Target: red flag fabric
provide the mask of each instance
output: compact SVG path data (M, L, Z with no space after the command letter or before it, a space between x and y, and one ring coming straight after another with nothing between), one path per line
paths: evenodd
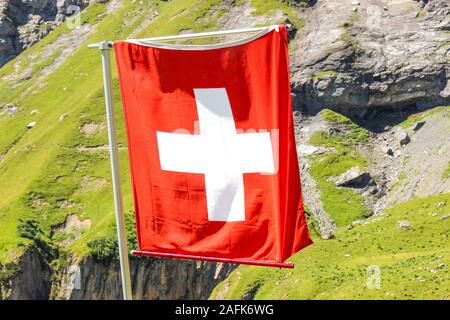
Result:
M311 243L303 210L298 162L293 127L289 74L287 32L284 25L270 28L241 42L209 47L164 45L133 41L119 41L114 44L125 116L135 209L138 241L141 250L179 255L259 261L283 262L294 253Z

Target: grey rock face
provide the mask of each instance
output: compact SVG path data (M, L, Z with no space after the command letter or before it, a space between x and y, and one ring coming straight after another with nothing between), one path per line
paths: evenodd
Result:
M43 261L41 257L35 250L30 248L22 256L19 263L19 273L10 280L10 292L3 293L11 300L45 300L49 298L51 283L51 271L47 264Z
M0 285L0 297L12 300L29 300L65 299L88 300L122 299L122 294L119 263L117 261L107 262L98 261L92 257L85 258L81 263L68 265L63 272L54 272L35 249L30 248L21 256L18 267L19 272L10 279L7 287ZM134 299L207 299L216 285L228 276L237 265L208 262L199 262L143 257L131 257L130 264Z
M362 116L382 108L400 108L408 106L426 107L450 103L450 32L450 2L443 0L430 1L422 7L414 0L378 1L363 0L357 7L349 0L319 0L313 7L307 10L305 27L291 44L294 48L291 60L292 76L292 89L295 107L314 113L324 108L329 108L350 114Z
M122 294L119 263L116 261L107 263L98 261L91 257L86 258L79 264L73 264L66 267L63 273L56 275L48 265L35 250L29 249L21 258L19 265L19 272L11 278L8 288L0 286L0 296L12 300L28 300L65 299L88 300L122 299ZM133 257L130 262L134 299L207 299L216 285L228 276L237 265L208 262L199 262L163 259L146 257L142 258Z
M207 299L216 285L221 281L234 269L236 265L218 263L171 260L146 257L138 258L134 257L130 261L133 289L133 299ZM105 264L89 257L79 265L72 265L67 268L56 297L60 299L74 299L78 300L95 299L122 299L119 263L115 262Z
M424 197L442 193L450 192L450 179L444 179L443 174L448 166L448 154L450 154L450 125L449 127L450 108L447 107L433 113L426 117L424 126L419 130L414 131L414 126L405 129L409 136L410 142L401 147L397 144L398 148L401 149L401 153L396 157L385 159L388 170L392 176L391 189L388 195L388 206L393 206L409 200L415 197ZM394 149L396 155L400 150ZM388 132L386 135L392 135Z
M12 300L33 300L64 299L89 300L122 299L122 294L119 263L117 261L107 262L98 261L92 257L85 258L81 263L68 265L63 272L54 272L35 249L30 248L21 256L18 267L19 272L12 277L6 287L0 284L0 297ZM193 261L174 260L146 257L131 257L130 264L134 299L207 299L216 285L227 277L237 266L233 264Z
M41 39L57 26L64 21L66 17L78 12L74 8L82 9L88 5L89 0L0 0L0 67L24 50Z

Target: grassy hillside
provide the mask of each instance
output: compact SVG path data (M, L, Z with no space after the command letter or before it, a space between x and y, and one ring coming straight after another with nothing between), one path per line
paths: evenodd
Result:
M53 71L56 62L64 53L61 48L54 49L65 37L77 34L64 23L45 38L0 69L0 105L14 104L20 111L12 115L0 114L0 229L0 274L4 265L15 262L28 246L34 244L40 251L48 251L46 257L58 266L68 254L79 260L90 254L105 256L111 255L115 249L114 217L108 153L105 147L107 141L100 57L97 50L87 48L87 44L112 39L124 39L130 36L141 37L176 34L184 30L198 31L219 29L222 25L218 21L219 16L226 14L225 9L217 10L220 0L137 1L125 0L114 12L107 12L108 4L93 4L81 13L81 28L88 26L89 36L83 42L67 49L72 53ZM113 60L115 99L125 206L128 216L132 216L132 202L129 179L128 163L117 77ZM300 23L299 18L292 9L275 1L265 1L253 0L252 4L256 10L253 15L267 14L279 10L284 10L291 20ZM79 230L64 230L63 223L69 215L76 215L80 221L90 221L91 227ZM130 238L134 237L133 225L130 220ZM33 128L27 130L27 123L36 122ZM151 21L155 11L159 14Z
M259 299L441 299L450 299L450 249L449 245L450 229L450 219L440 219L450 213L450 193L426 198L413 200L386 211L383 216L372 219L350 230L340 229L332 240L315 239L315 244L305 249L291 259L296 265L293 270L255 267L240 267L218 286L212 294L212 298L238 299L252 297ZM400 229L397 222L408 220L411 226L409 229Z
M109 188L96 192L95 196L107 200L101 202L89 200L88 195L75 195L80 186L81 176L90 176L108 179L108 163L107 154L103 152L79 151L74 147L106 144L105 132L99 132L96 137L85 138L79 134L79 128L86 122L103 122L102 80L99 65L98 53L82 45L56 70L44 79L39 78L44 69L38 69L28 80L16 81L3 80L0 84L0 101L15 104L21 109L17 115L2 117L0 124L0 130L8 133L1 136L0 145L4 157L0 165L0 189L3 195L0 200L0 223L4 231L0 236L0 261L7 262L15 259L30 242L22 237L16 230L21 221L32 219L37 221L37 225L49 240L51 236L51 227L61 224L68 214L82 214L93 220L92 232L100 233L107 225L106 220L111 220L112 207L110 203ZM114 31L121 35L125 34L122 23L111 16L107 16L103 5L94 5L81 14L83 22L94 26L100 21L97 27L98 33L90 37L88 42L94 42L111 35ZM61 35L70 32L65 23L48 37L1 69L2 78L13 73L18 74L42 55L47 47ZM25 128L32 120L37 124L31 129ZM117 112L120 127L122 126L121 113ZM62 120L58 120L64 113L69 115ZM124 142L123 134L120 134L119 141ZM111 30L109 35L101 30ZM125 170L127 161L122 161ZM138 8L128 5L131 10ZM123 10L120 14L125 15L127 11ZM126 179L124 186L129 189ZM122 159L125 160L125 155L122 151ZM34 89L32 94L28 91Z

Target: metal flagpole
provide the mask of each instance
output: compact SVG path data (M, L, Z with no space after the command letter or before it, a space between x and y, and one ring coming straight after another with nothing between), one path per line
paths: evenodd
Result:
M110 155L115 208L116 224L119 250L122 286L123 296L124 300L132 300L131 280L127 246L122 195L119 166L118 149L116 135L116 124L114 114L114 109L112 93L112 79L111 72L110 51L112 47L110 42L101 42L96 46L100 49L102 60L104 86L104 91L106 111L108 132Z

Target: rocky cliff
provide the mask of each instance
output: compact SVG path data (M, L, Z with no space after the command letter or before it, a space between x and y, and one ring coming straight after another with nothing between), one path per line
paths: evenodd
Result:
M6 298L13 300L25 300L29 299L34 300L48 300L51 287L51 269L43 260L42 256L35 249L29 249L22 255L18 264L18 273L12 278L8 284L4 286L0 286L0 296Z
M30 249L21 257L18 267L18 271L7 286L0 286L0 297L16 300L74 299L79 300L122 299L120 268L117 261L100 261L92 257L88 258L77 264L69 264L57 272L50 267L36 250ZM225 279L236 266L229 264L202 262L167 260L155 258L147 258L131 257L130 264L133 287L133 299L207 299L216 285Z
M350 0L334 1L330 0L317 2L305 15L305 25L300 34L293 42L292 64L294 73L292 77L296 106L309 112L316 112L326 107L348 113L352 112L359 116L363 116L383 108L396 109L409 106L424 108L450 103L450 72L449 68L450 28L450 4L447 0L422 1L403 0L393 1Z
M79 13L89 2L89 0L16 0L0 0L0 67L24 50L37 42L59 25L68 17Z

